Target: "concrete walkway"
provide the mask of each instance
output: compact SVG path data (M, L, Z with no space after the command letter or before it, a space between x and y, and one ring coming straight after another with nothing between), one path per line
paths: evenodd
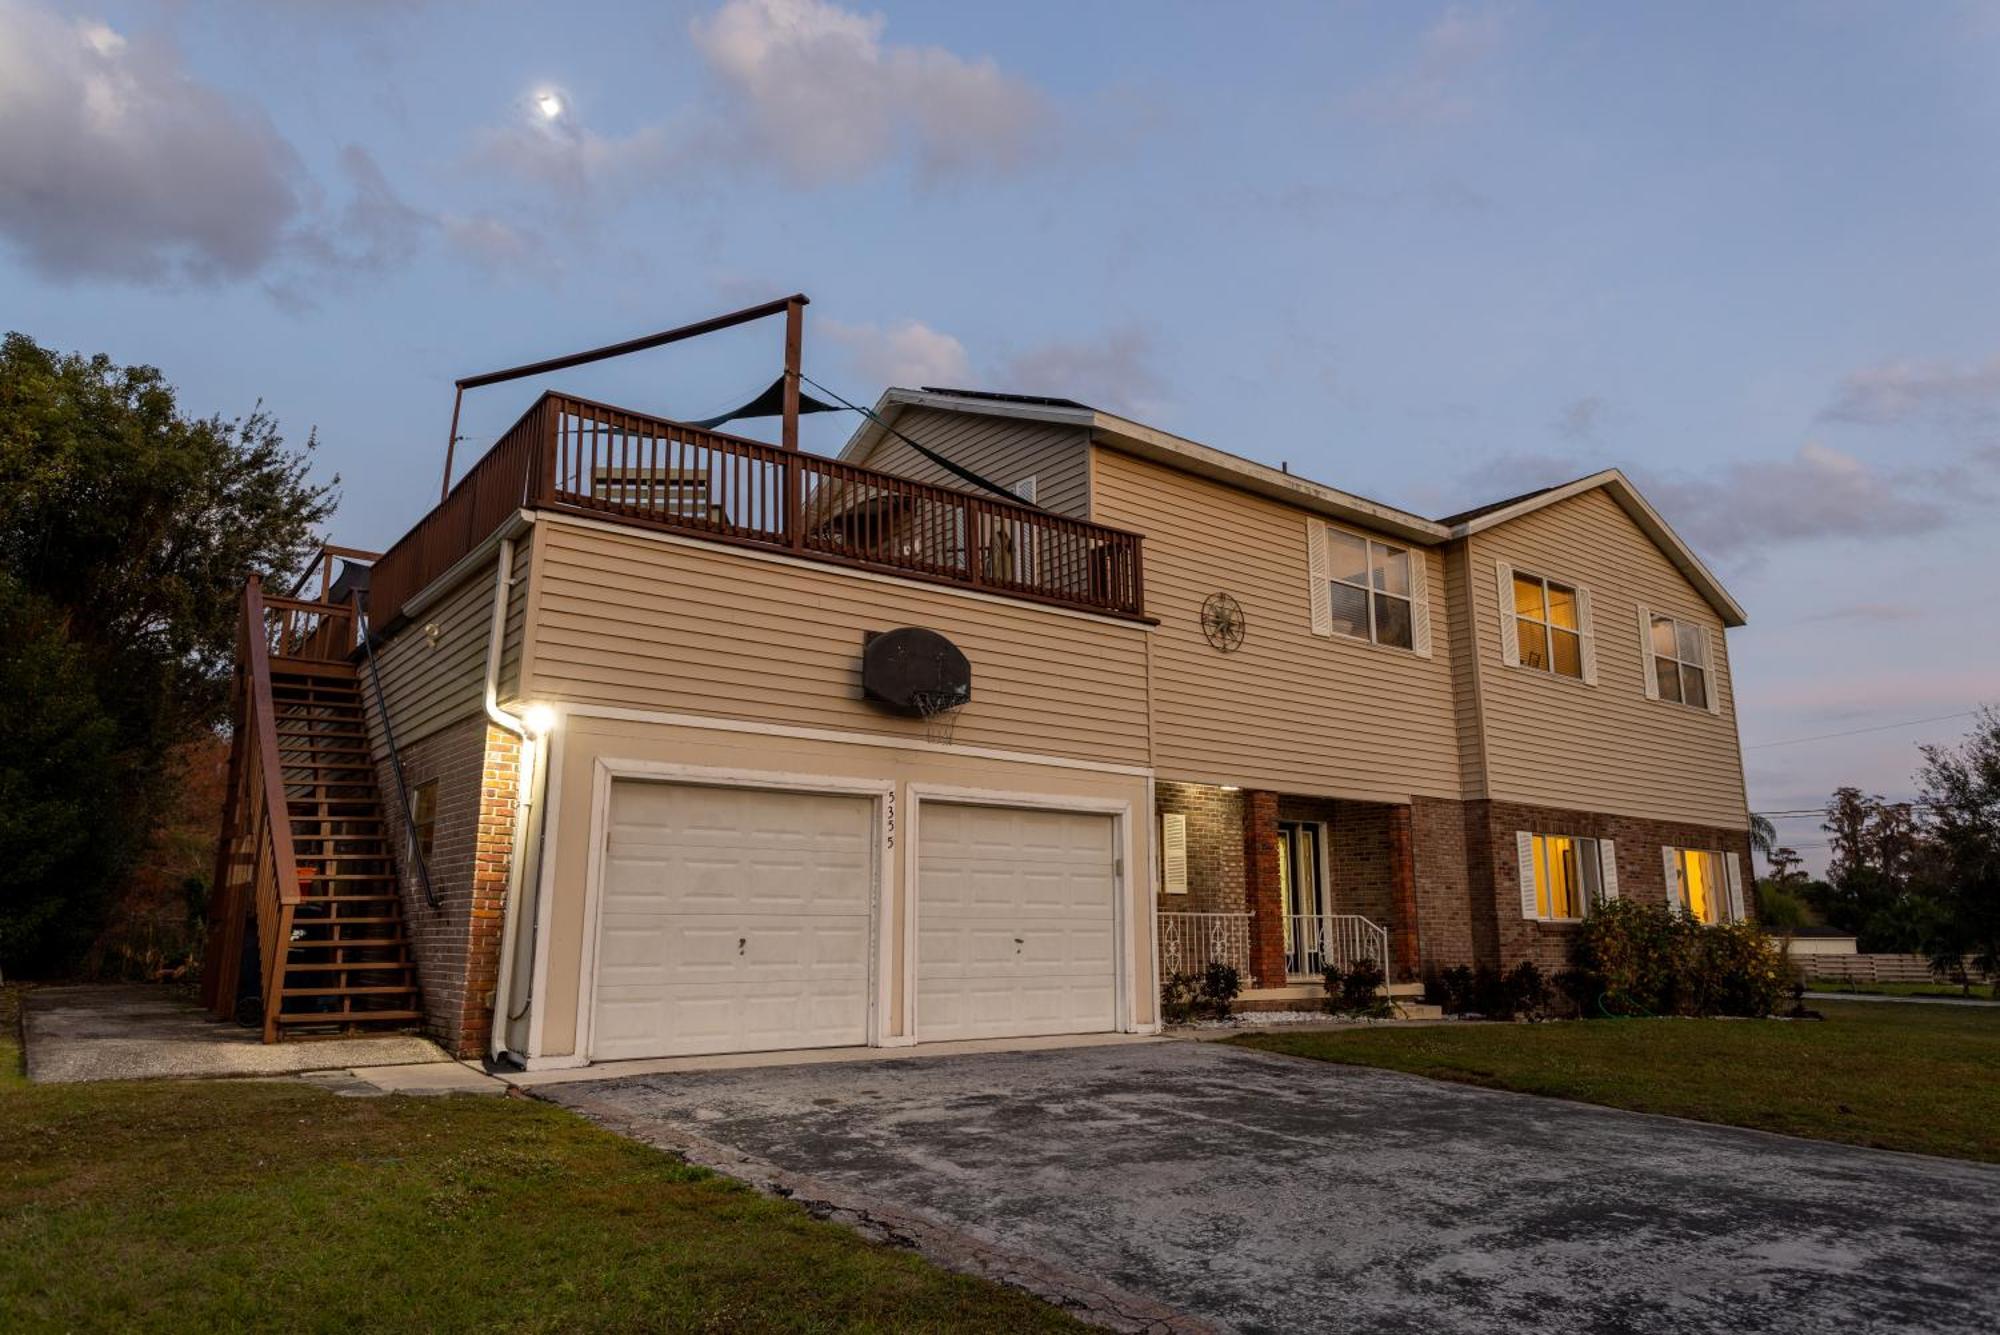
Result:
M1468 1332L1990 1332L2000 1255L2000 1167L1848 1147L1187 1041L1031 1052L678 1074L545 1086L535 1093L962 1269L1007 1278L1114 1325L1144 1328L1147 1301L1216 1327L1273 1331Z
M293 1041L266 1045L256 1031L212 1019L182 993L167 986L128 984L35 987L27 993L24 1020L26 1074L33 1083L58 1083L172 1077L276 1076L361 1066L373 1068L425 1063L459 1066L431 1041L414 1035Z

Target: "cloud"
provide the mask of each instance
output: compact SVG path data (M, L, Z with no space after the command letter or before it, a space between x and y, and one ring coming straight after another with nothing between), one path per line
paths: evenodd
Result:
M1356 92L1351 99L1352 108L1369 118L1391 123L1416 125L1445 123L1467 119L1478 110L1489 66L1505 38L1500 12L1492 7L1454 6L1422 32L1414 58L1403 68Z
M1567 405L1556 419L1555 428L1558 434L1569 440L1583 442L1594 442L1609 405L1601 398L1596 396L1586 396Z
M0 0L0 232L35 271L58 280L105 278L150 283L180 277L210 281L253 275L278 255L301 208L298 157L259 110L238 105L196 79L173 47L161 39L130 39L95 21L65 19L24 0Z
M1933 532L1957 520L1965 502L1984 500L1971 481L1994 465L1974 454L1954 468L1884 470L1818 442L1809 440L1789 458L1735 461L1706 476L1630 469L1636 483L1680 534L1705 555L1745 566L1775 547L1830 538L1901 537ZM1472 471L1470 480L1485 491L1474 503L1584 476L1602 466L1565 455L1512 455Z
M972 378L967 350L957 338L909 318L882 327L874 324L846 324L830 318L816 321L815 328L843 351L856 374L866 381L886 385L964 387Z
M728 0L711 17L692 23L693 40L737 110L741 144L805 184L822 185L879 168L906 150L913 152L920 174L935 176L980 168L1012 169L1027 161L1049 111L1039 90L1003 72L991 59L968 60L938 47L883 44L884 16L861 14L821 0Z
M1142 327L1126 326L1089 341L1060 339L1042 343L1010 358L1002 368L1000 388L1016 392L1072 398L1085 403L1141 416L1157 411L1166 386L1153 366L1155 353L1151 337Z
M1906 604L1894 603L1864 602L1846 606L1832 608L1800 618L1802 623L1831 623L1858 621L1872 624L1918 620L1925 615L1921 610Z
M1927 422L1950 425L1988 422L2000 414L2000 356L1985 363L1964 368L1938 363L1899 361L1853 371L1843 378L1837 395L1822 413L1824 419L1874 426L1891 426Z
M580 205L599 192L624 190L649 180L663 179L683 158L684 149L665 126L643 126L624 136L602 134L585 123L574 100L561 90L543 89L521 100L512 124L482 130L474 144L474 160L555 194L548 197ZM543 112L540 98L553 98L554 116Z

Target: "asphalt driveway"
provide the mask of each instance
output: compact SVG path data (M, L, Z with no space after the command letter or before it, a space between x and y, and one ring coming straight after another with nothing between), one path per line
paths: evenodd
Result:
M927 1251L955 1237L1004 1275L1011 1257L1032 1287L1062 1289L1064 1276L1084 1276L1217 1325L1252 1330L1461 1331L1991 1331L2000 1258L2000 1168L1816 1143L1188 1042L1169 1043L640 1077L545 1087L541 1094L781 1189L829 1200L849 1219L916 1220Z

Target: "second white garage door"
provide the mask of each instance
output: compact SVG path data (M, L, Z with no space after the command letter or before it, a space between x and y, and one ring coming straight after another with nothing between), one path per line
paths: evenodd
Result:
M1116 1027L1116 821L1108 815L924 801L920 811L917 892L917 1038L921 1041L1108 1031Z
M863 1044L867 1041L871 907L875 862L874 801L868 797L621 780L612 785L599 914L591 1053L598 1060Z

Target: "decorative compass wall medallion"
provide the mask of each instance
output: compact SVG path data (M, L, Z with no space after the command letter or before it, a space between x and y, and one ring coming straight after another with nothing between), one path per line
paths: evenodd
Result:
M1233 653L1242 646L1247 631L1244 611L1236 599L1226 592L1216 592L1206 597L1201 610L1201 628L1210 645L1222 653Z

